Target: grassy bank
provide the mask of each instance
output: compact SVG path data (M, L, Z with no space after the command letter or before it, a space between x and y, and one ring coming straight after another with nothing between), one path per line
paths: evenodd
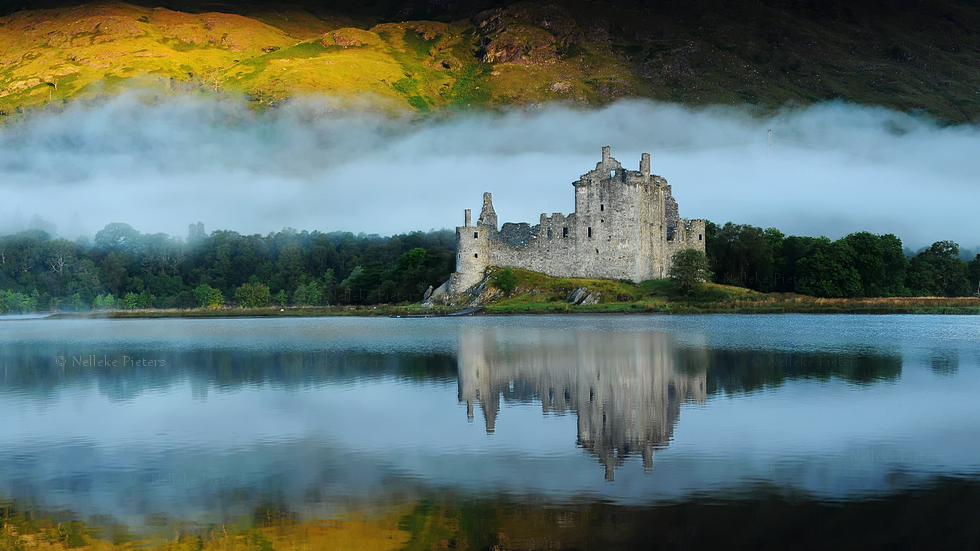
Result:
M424 308L416 304L412 305L333 306L314 307L216 308L123 310L75 313L59 313L51 317L65 319L90 318L129 319L178 318L224 318L291 317L355 316L364 317L372 317L399 316L403 317L447 315L464 309L442 307Z
M980 314L980 298L909 297L825 299L789 293L761 293L742 288L709 283L703 284L689 295L681 295L670 280L650 280L637 285L619 281L567 278L555 278L522 270L514 270L517 279L515 289L508 294L486 305L486 312L492 314L556 313L654 313L677 314L728 313L842 313L867 314ZM600 302L590 305L571 305L567 299L575 290L583 287L600 295Z
M523 270L513 270L516 278L515 287L508 293L493 292L498 295L487 302L479 313L493 315L590 313L729 314L834 313L863 314L980 314L980 297L959 297L818 298L790 293L761 293L742 288L709 283L703 284L688 295L681 295L670 280L652 280L637 284L611 280L576 278L558 278ZM466 311L470 305L451 307L439 306L428 308L415 304L351 306L237 308L157 309L55 314L55 318L110 318L114 319L177 318L312 317L330 316L393 317L443 316ZM599 297L598 303L575 305L567 301L574 291L583 288Z

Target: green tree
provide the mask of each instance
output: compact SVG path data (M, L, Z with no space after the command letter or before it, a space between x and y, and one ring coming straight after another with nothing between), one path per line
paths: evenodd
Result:
M121 302L122 308L129 310L133 310L139 308L139 302L140 298L138 294L131 292L127 292L124 296Z
M685 249L675 253L672 258L672 263L669 273L669 277L675 284L679 292L688 296L698 285L709 280L711 275L707 258L705 253L696 249Z
M865 297L891 296L905 294L904 283L908 262L903 252L901 240L891 234L880 236L864 231L847 235L843 240L854 252L854 266L861 281L862 293Z
M781 246L783 239L782 234L774 229L767 232L760 228L748 225L737 225L730 222L721 227L711 224L711 231L705 231L709 240L706 244L706 252L709 256L709 264L714 273L715 281L722 284L746 287L760 291L771 291L775 285L773 243Z
M516 286L517 276L510 267L506 267L495 272L491 279L491 284L495 287L506 293L510 293Z
M101 249L111 251L121 251L136 252L139 250L142 236L140 232L131 227L130 225L122 223L110 223L97 233L95 237L95 246Z
M957 244L951 241L941 241L935 243L915 256L910 263L910 269L907 277L908 287L918 295L941 296L962 296L971 294L970 283L967 277L967 266L959 257L959 248Z
M301 283L297 286L296 290L293 294L293 304L300 305L320 305L323 298L323 292L317 280L307 281L307 276L304 274L301 278Z
M977 254L976 257L967 264L967 271L970 284L970 288L973 292L973 295L980 297L980 254Z
M210 285L202 284L193 290L194 301L200 308L221 308L225 300L223 295L220 290L212 288Z
M258 283L245 283L238 287L235 292L235 300L239 307L244 308L256 308L268 306L270 298L270 289L265 285Z
M831 241L824 237L815 243L810 255L798 262L798 279L796 285L797 292L814 296L836 298L861 296L863 292L860 276L856 267L856 253L845 240Z
M101 279L111 293L118 294L125 290L124 283L128 275L127 269L125 263L121 257L115 253L108 253L102 260L100 264L101 272Z

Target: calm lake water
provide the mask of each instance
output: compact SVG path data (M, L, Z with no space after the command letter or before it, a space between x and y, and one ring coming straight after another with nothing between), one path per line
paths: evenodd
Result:
M0 513L22 531L69 522L83 543L94 538L116 543L214 537L219 533L259 534L276 545L324 536L301 531L328 521L333 538L344 529L348 548L627 548L703 544L773 546L893 544L972 545L980 539L974 520L980 507L980 316L713 316L596 316L399 319L336 318L193 320L0 319Z

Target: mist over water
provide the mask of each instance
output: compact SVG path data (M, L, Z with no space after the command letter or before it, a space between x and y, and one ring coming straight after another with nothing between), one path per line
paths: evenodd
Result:
M281 109L258 113L233 100L172 98L148 102L135 95L125 95L94 107L75 106L0 130L0 234L25 229L37 213L64 237L91 236L109 222L126 222L143 232L186 236L188 224L203 220L208 230L224 229L263 234L283 228L387 234L460 225L464 208L479 209L483 191L492 191L499 220L536 222L541 213L574 211L572 182L594 167L604 144L626 168L637 169L641 152L651 152L653 170L672 184L682 217L773 226L789 234L837 237L856 231L897 234L912 249L948 238L967 248L980 244L980 225L973 223L980 200L980 129L974 126L942 127L928 120L882 109L832 103L782 111L771 117L754 116L744 109L718 107L699 109L630 99L595 111L554 104L531 110L467 113L421 120L324 98L299 100ZM773 128L773 149L767 148L767 129Z

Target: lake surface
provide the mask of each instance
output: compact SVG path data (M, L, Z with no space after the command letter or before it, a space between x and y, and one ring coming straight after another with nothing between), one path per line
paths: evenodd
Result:
M82 543L100 539L118 544L192 538L219 539L232 530L247 548L249 533L278 545L320 541L310 526L362 548L624 548L718 544L760 547L880 544L972 545L980 539L974 519L980 507L980 318L963 316L713 316L561 316L404 319L335 318L192 320L90 320L0 319L0 507L21 532L70 523Z

